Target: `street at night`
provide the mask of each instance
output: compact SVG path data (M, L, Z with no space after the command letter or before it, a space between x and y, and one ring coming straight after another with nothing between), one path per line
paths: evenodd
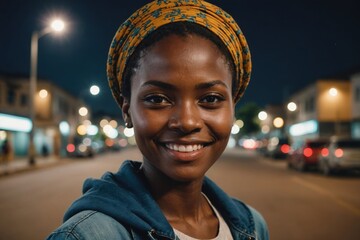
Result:
M0 8L0 240L48 239L188 239L317 240L360 239L360 30L360 1L351 0L253 1L189 0L92 1L50 0L0 1ZM144 163L124 164L119 174L104 174L108 172L116 173L127 159L142 161L140 150L145 155ZM221 190L245 203L230 200ZM205 174L219 186L221 191L203 176ZM84 181L89 178L100 179L104 181L86 181L82 195Z
M328 240L337 239L360 239L360 178L358 174L327 177L315 172L302 173L287 169L285 161L265 158L252 151L238 150L227 150L220 161L213 166L207 174L229 194L240 199L258 209L266 219L269 226L271 239L282 240L324 239ZM73 200L80 196L83 180L88 177L98 178L106 171L116 172L123 159L140 159L139 153L135 148L119 152L107 153L95 156L92 160L85 158L73 160L65 160L65 163L1 177L0 182L0 209L1 213L0 224L1 239L11 240L26 239L43 239L61 223L63 214Z

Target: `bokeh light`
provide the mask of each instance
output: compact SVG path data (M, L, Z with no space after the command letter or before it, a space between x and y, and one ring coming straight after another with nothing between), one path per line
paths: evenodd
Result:
M290 102L289 104L288 102L287 109L292 112L295 111L296 111L297 107L296 103L292 102Z
M79 115L82 116L86 116L88 113L88 109L85 107L81 107L79 110Z
M283 127L284 123L284 120L280 117L276 117L273 122L273 124L276 128L280 128Z
M39 92L39 94L40 98L44 99L45 98L48 96L48 91L44 89L41 89Z
M330 88L329 93L330 95L334 97L338 95L338 90L337 89L333 87L334 88Z
M90 93L95 96L96 95L98 95L100 91L100 88L98 86L94 85L90 87Z
M264 120L266 120L268 116L266 112L264 111L260 111L258 115L258 118L263 121Z

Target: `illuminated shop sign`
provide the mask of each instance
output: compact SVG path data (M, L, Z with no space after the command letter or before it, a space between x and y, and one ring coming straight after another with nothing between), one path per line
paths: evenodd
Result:
M33 125L32 124L31 120L28 118L5 114L0 113L0 129L12 131L26 132L27 133L31 131Z
M61 134L65 135L63 136L68 136L70 133L70 126L68 122L66 121L62 121L61 123L60 121L59 127Z
M318 131L318 122L314 120L310 120L304 122L292 125L289 129L290 134L293 136L300 136L308 134L315 133Z

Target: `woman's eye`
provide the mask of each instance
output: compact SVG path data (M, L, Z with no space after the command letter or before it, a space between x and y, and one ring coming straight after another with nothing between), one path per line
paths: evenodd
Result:
M224 100L222 97L215 95L209 95L207 96L203 98L202 98L200 102L203 103L217 103Z
M158 95L153 95L145 97L144 101L149 103L156 104L164 104L169 103L169 102L166 97Z

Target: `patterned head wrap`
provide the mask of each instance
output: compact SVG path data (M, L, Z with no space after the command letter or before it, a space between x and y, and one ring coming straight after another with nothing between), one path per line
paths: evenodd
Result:
M236 81L239 83L234 96L234 101L237 102L243 94L250 80L251 66L251 60L248 45L242 32L233 18L223 10L216 6L201 0L155 0L145 5L130 16L119 28L114 37L109 50L107 65L107 72L109 84L113 95L119 104L124 71L128 60L136 48L147 35L165 24L182 21L189 21L200 25L208 29L220 38L224 43L228 49L233 59L236 73Z

